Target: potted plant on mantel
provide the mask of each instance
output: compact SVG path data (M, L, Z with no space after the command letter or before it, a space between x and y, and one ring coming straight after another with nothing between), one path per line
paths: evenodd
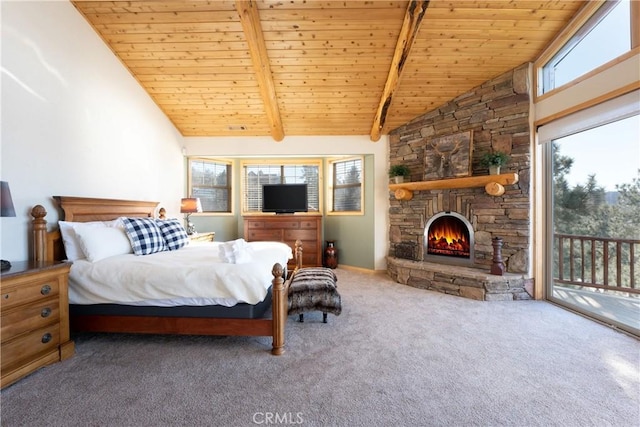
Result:
M506 153L499 151L492 151L494 152L484 154L481 159L481 165L485 167L489 168L490 175L496 175L500 174L500 168L508 163L509 157Z
M404 182L404 179L410 177L410 172L409 168L405 165L392 165L389 170L389 177L393 179L396 184Z

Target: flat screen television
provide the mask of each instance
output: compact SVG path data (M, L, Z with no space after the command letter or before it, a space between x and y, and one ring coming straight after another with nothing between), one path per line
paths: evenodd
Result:
M262 201L263 203L262 212L274 212L277 214L282 214L308 211L307 198L307 184L264 184L262 188Z

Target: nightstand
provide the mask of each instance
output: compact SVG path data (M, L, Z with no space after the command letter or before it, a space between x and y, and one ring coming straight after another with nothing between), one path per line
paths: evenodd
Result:
M71 264L63 262L14 262L9 270L2 272L0 283L1 298L0 302L1 348L1 387L4 388L41 367L71 357L74 352L74 343L70 339L68 309L68 276Z
M196 242L213 242L215 237L215 232L207 232L203 233L196 233L189 235L190 240Z

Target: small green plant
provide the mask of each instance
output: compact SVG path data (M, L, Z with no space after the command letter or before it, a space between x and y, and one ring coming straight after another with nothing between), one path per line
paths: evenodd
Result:
M401 176L407 179L410 175L410 171L409 168L405 165L394 165L390 167L389 172L389 177L394 178L392 177Z
M506 153L498 151L493 152L484 154L480 161L481 165L485 167L498 166L503 166L507 164L509 157Z

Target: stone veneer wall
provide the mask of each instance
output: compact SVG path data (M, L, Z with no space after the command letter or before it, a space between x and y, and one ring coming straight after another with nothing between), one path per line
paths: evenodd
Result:
M509 152L511 157L509 163L502 169L502 173L513 172L519 174L519 183L505 187L505 194L497 197L488 195L483 188L419 191L415 191L411 201L398 201L390 190L390 249L389 256L419 261L423 259L423 234L425 224L431 216L442 211L455 211L468 218L475 231L475 257L473 267L488 271L493 255L492 238L501 237L504 241L502 254L508 272L528 275L531 244L530 226L531 218L530 187L531 138L529 118L531 85L529 77L529 64L524 64L459 96L435 110L415 119L391 132L389 139L391 165L403 163L411 169L411 181L423 181L425 172L425 150L434 149L428 146L430 138L473 130L472 159L472 176L487 175L488 171L480 165L480 157L491 149ZM398 275L394 268L388 271L394 277Z

